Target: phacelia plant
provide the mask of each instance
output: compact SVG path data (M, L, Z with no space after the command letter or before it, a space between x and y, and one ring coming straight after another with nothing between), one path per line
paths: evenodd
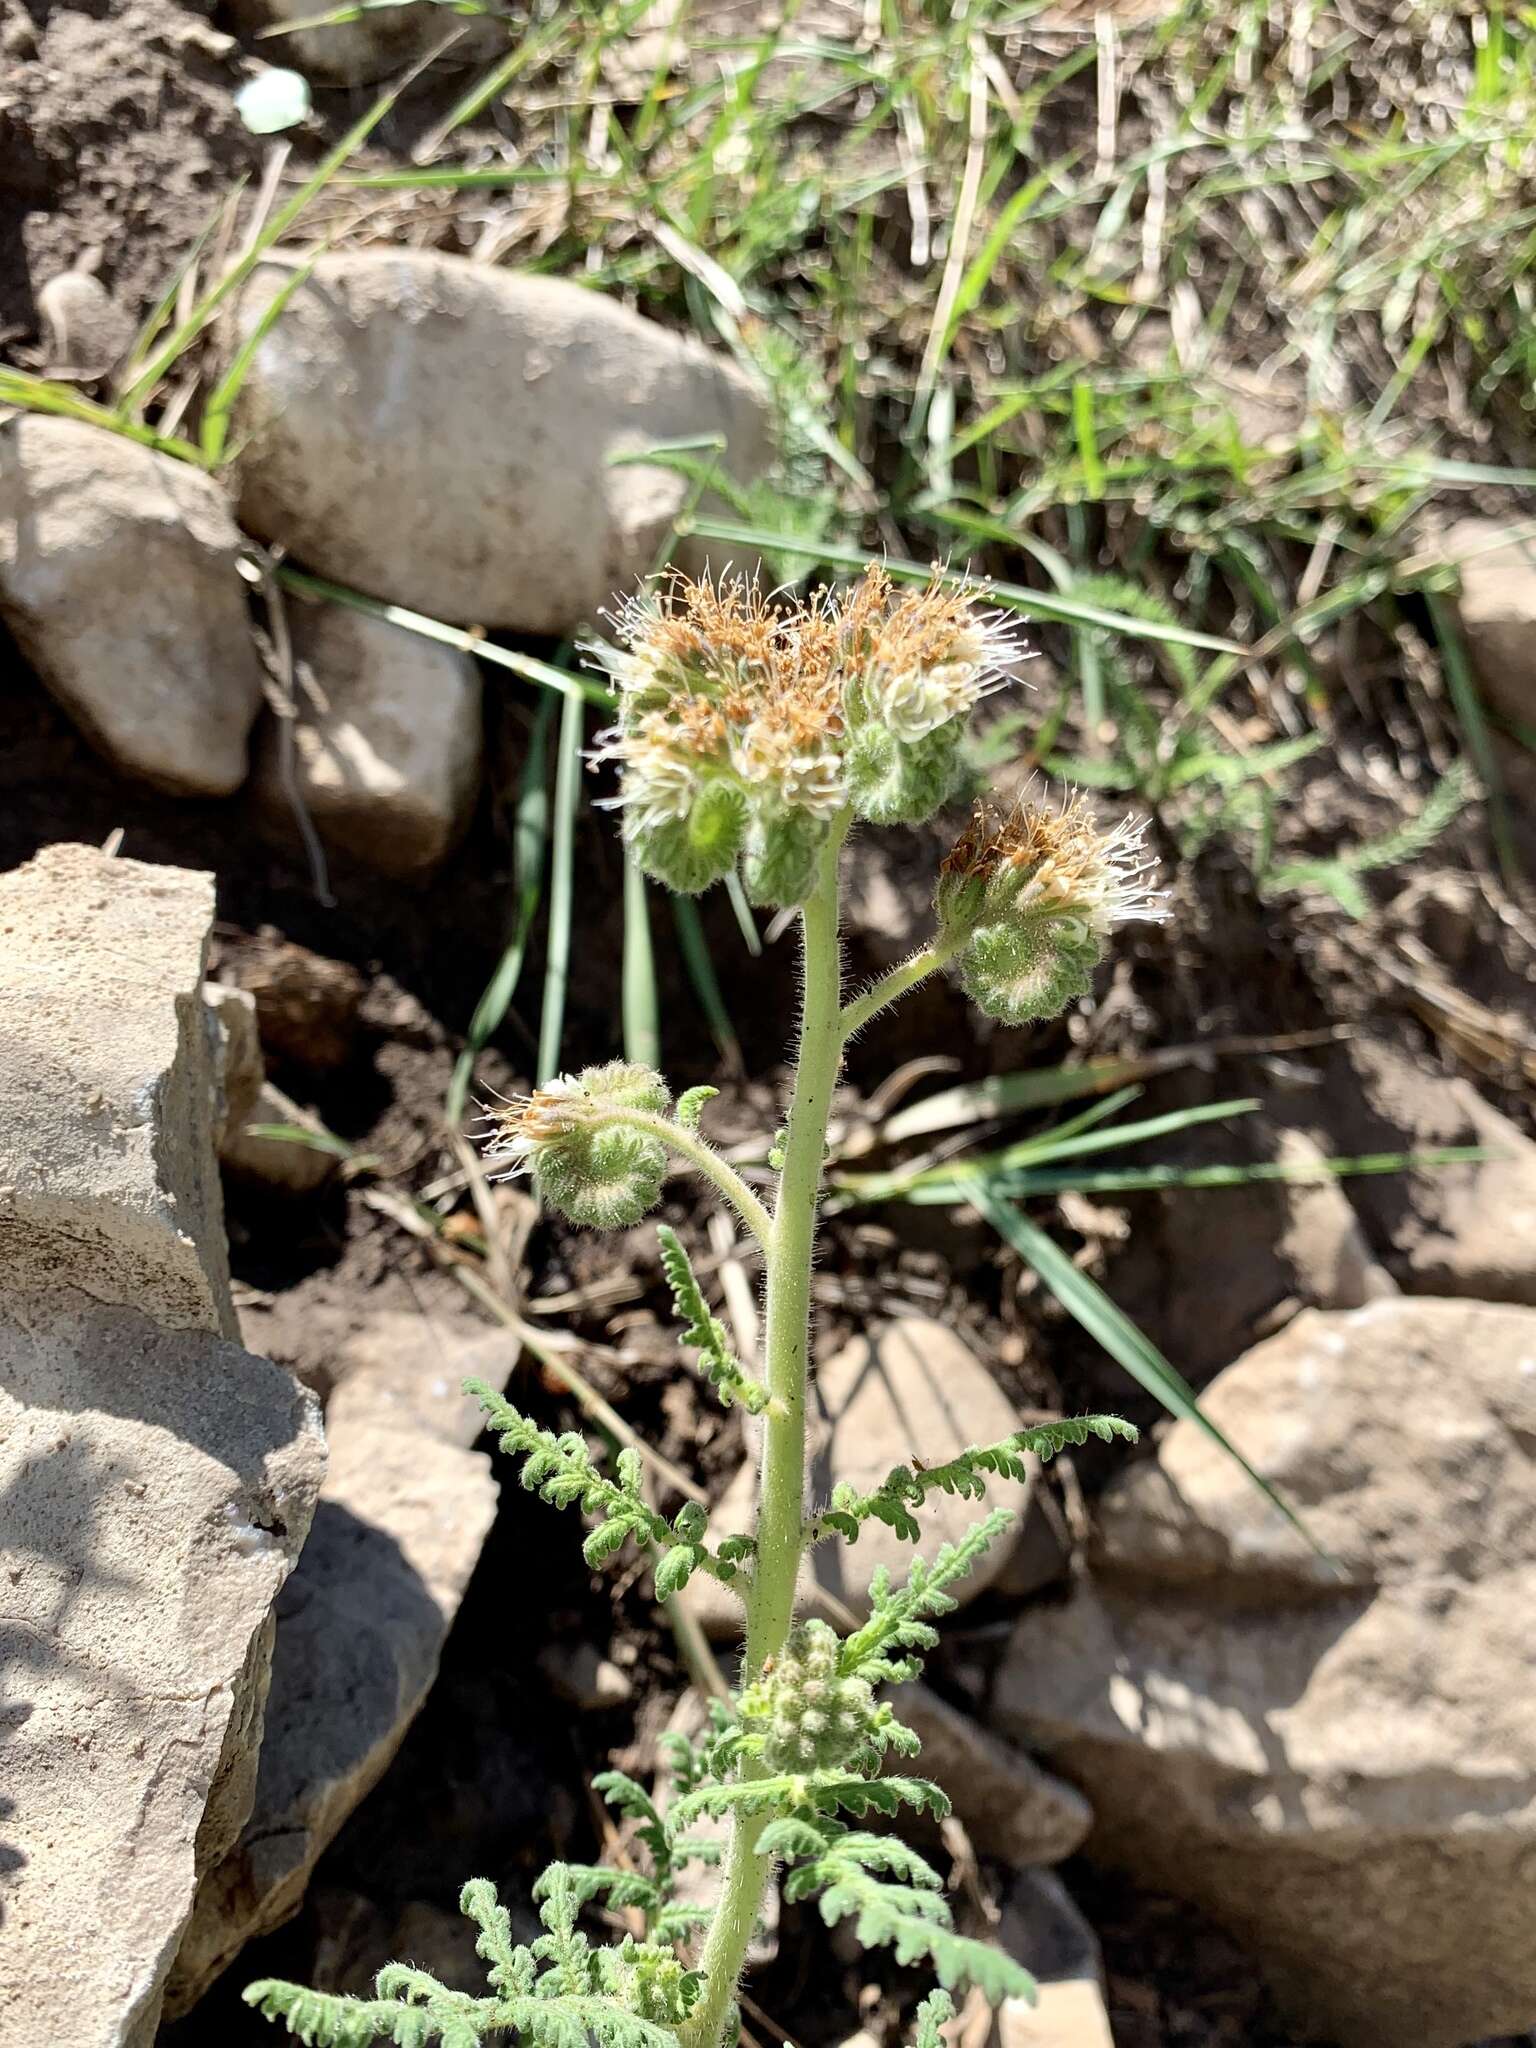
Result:
M703 1571L742 1600L745 1640L740 1689L697 1744L670 1737L667 1787L656 1797L618 1772L597 1781L606 1798L637 1823L645 1870L552 1864L536 1887L543 1934L520 1945L490 1884L471 1881L461 1897L487 1967L487 1995L466 1996L403 1964L382 1970L372 1999L334 1996L271 1980L251 1985L246 1998L307 2044L463 2048L505 2036L557 2048L735 2048L738 1982L768 1881L778 1870L787 1899L815 1899L828 1925L852 1918L860 1941L930 1969L939 1985L918 2011L918 2048L935 2048L955 1989L976 1984L991 2000L1031 1994L1029 1973L993 1946L957 1933L939 1874L895 1833L859 1825L910 1808L943 1817L949 1802L932 1782L885 1767L920 1748L879 1689L915 1674L960 1581L1010 1518L994 1511L897 1583L877 1572L867 1621L848 1637L794 1612L798 1571L811 1545L856 1538L871 1517L917 1543L924 1500L937 1490L980 1499L990 1475L1022 1476L1029 1457L1134 1431L1112 1416L1075 1417L967 1450L945 1465L901 1464L868 1495L843 1485L823 1504L806 1502L806 1410L813 1252L831 1098L849 1037L927 976L951 966L981 1009L1013 1025L1054 1015L1085 992L1119 922L1162 916L1137 827L1101 832L1081 802L978 810L942 865L933 942L860 994L845 998L839 935L838 855L855 821L923 822L951 796L961 775L961 740L972 709L1002 678L1014 651L1000 623L942 580L900 593L876 567L848 592L778 609L745 581L675 582L624 609L618 650L604 650L620 711L598 754L617 763L624 841L642 870L675 890L700 891L737 869L754 901L797 911L803 958L800 1034L786 1126L773 1150L774 1186L766 1202L700 1132L707 1087L674 1101L659 1073L619 1061L551 1082L495 1114L487 1158L497 1173L531 1172L545 1199L581 1225L627 1227L654 1209L674 1159L706 1178L760 1248L765 1274L765 1378L750 1376L706 1302L677 1234L660 1226L661 1255L689 1347L715 1393L763 1420L756 1533L712 1541L706 1511L689 1501L669 1517L649 1503L633 1450L602 1472L582 1435L543 1430L486 1387L472 1387L527 1487L590 1518L584 1556L595 1567L631 1543L650 1553L658 1595L669 1598ZM679 1902L677 1876L689 1863L721 1860L718 1841L689 1830L706 1816L731 1822L712 1913ZM644 1932L597 1947L578 1923L590 1905L632 1910Z

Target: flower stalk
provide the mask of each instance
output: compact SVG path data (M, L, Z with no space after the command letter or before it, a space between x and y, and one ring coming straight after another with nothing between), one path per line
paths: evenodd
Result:
M925 592L896 594L876 569L850 592L778 611L748 584L677 584L625 608L621 650L606 653L621 712L599 755L618 764L624 839L637 866L672 889L697 891L736 869L753 900L796 911L802 952L799 1037L770 1207L698 1130L709 1089L692 1089L676 1107L659 1072L620 1060L556 1079L491 1112L487 1160L499 1175L530 1171L547 1202L584 1226L629 1228L657 1206L670 1159L700 1175L735 1212L764 1254L764 1379L746 1373L706 1300L679 1234L662 1225L658 1244L689 1349L717 1396L763 1418L755 1532L712 1541L705 1506L687 1498L669 1519L649 1499L633 1445L604 1471L579 1432L554 1435L488 1389L476 1389L525 1486L588 1517L584 1556L595 1569L633 1542L652 1560L657 1598L670 1603L700 1571L742 1597L745 1635L741 1684L698 1745L671 1738L672 1804L612 1771L596 1787L635 1822L650 1872L553 1864L535 1889L546 1933L522 1948L490 1886L472 1882L463 1897L489 1968L491 1996L477 2001L397 1965L379 1975L376 1999L337 1998L277 1982L252 1985L246 1996L306 2042L348 2048L382 2039L411 2048L526 2037L536 2048L734 2048L739 1980L771 1872L784 1865L787 1898L817 1898L827 1924L854 1914L862 1942L891 1944L902 1962L927 1961L942 1987L923 2003L919 2039L936 2044L952 1991L975 1985L991 2001L1031 1995L1033 1981L1017 1962L955 1931L939 1874L896 1837L855 1827L841 1817L949 1808L937 1786L883 1767L919 1748L878 1688L916 1675L957 1582L1009 1518L995 1512L896 1586L877 1573L868 1623L842 1642L824 1622L796 1622L797 1581L810 1545L836 1536L852 1542L870 1515L917 1541L917 1512L932 1485L979 1497L988 1477L1070 1443L1135 1433L1111 1417L1079 1417L966 1451L944 1468L899 1467L868 1497L843 1486L813 1514L805 1502L812 1279L830 1110L848 1039L924 980L950 966L983 1010L1014 1024L1054 1013L1087 989L1117 923L1162 914L1136 827L1101 832L1081 803L979 811L943 865L933 941L849 1001L843 996L838 857L855 822L921 821L937 811L960 779L963 727L1013 653L995 620L938 580ZM677 1873L699 1848L686 1823L701 1812L731 1823L717 1900L705 1923L677 1894ZM640 1912L645 1936L594 1949L576 1921L592 1900Z

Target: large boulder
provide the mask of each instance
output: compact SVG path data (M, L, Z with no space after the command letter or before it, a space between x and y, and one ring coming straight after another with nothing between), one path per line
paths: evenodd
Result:
M214 1053L201 992L214 909L213 879L206 874L112 858L92 847L57 843L0 879L0 1184L0 1277L14 1289L66 1284L105 1302L137 1308L168 1327L238 1334L229 1295L221 1193L211 1134L216 1085Z
M251 790L262 811L290 833L295 829L294 792L325 841L385 874L408 877L439 865L468 824L478 788L482 749L481 683L472 657L371 615L340 605L292 606L290 624L295 656L306 668L313 692L301 695L292 731L292 769L285 768L280 720L268 718L257 752Z
M168 2010L183 2011L250 1939L281 1924L298 1909L315 1862L394 1756L436 1677L442 1647L496 1513L498 1490L486 1454L470 1449L481 1418L471 1404L443 1400L431 1332L417 1319L412 1358L391 1331L384 1340L381 1371L356 1363L332 1395L326 1413L329 1467L312 1534L279 1603L272 1681L252 1810L238 1841L204 1878L168 1993ZM454 1377L477 1374L503 1384L518 1353L516 1339L496 1334L465 1348Z
M1039 1746L1088 1794L1097 1818L1089 1849L1199 1903L1250 1948L1301 2022L1350 2048L1442 2048L1527 2027L1536 2002L1536 1450L1536 1314L1525 1308L1403 1297L1340 1313L1307 1312L1233 1365L1203 1396L1207 1413L1295 1505L1333 1565L1316 1555L1197 1426L1183 1422L1103 1496L1096 1573L1063 1607L1035 1610L1019 1625L994 1702L1002 1729Z
M119 769L179 795L222 795L237 789L247 774L247 738L262 702L262 680L237 561L241 538L219 488L201 471L109 432L63 418L22 414L0 425L0 614L47 687L94 745Z
M250 1809L271 1654L273 1601L305 1540L325 1460L314 1403L285 1372L233 1344L213 1140L213 1061L200 991L213 905L211 879L62 845L0 880L0 1509L7 1593L0 1654L6 1684L3 1885L8 1963L0 1996L0 2033L17 2040L67 2040L77 2048L145 2048L154 2037L167 1977L203 1871L231 1847Z
M452 622L559 635L581 624L649 572L692 488L687 478L664 465L627 460L659 442L714 433L725 437L727 470L746 478L769 458L766 408L735 368L688 340L575 283L508 272L451 255L402 249L324 256L257 345L236 408L241 520L253 533L278 542L322 574L376 596ZM248 339L293 276L289 264L263 264L240 296L234 338Z

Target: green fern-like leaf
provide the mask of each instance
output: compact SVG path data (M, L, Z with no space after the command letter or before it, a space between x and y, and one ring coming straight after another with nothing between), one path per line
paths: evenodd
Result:
M915 2016L911 2048L943 2048L943 2026L956 2015L953 1999L944 1990L934 1990L920 2003Z
M846 1483L835 1489L830 1506L817 1517L810 1531L813 1542L835 1533L855 1542L862 1524L872 1518L883 1522L905 1541L918 1542L921 1532L913 1511L934 1491L976 1499L984 1497L989 1475L1021 1481L1027 1477L1029 1456L1047 1460L1068 1446L1081 1446L1092 1436L1107 1442L1118 1436L1134 1443L1140 1432L1116 1416L1097 1414L1063 1418L1024 1428L991 1445L969 1447L942 1465L926 1466L916 1463L894 1467L880 1487L862 1495Z
M710 1312L686 1252L675 1231L663 1223L657 1228L662 1264L677 1314L684 1327L683 1342L697 1351L699 1368L727 1408L737 1401L749 1412L757 1415L768 1405L768 1389L747 1375L732 1351L726 1326Z
M395 2048L427 2048L436 2041L443 2048L473 2048L498 2025L496 2001L469 1999L436 1986L427 2001L404 2004L394 1997L369 1999L319 1993L297 1985L264 1979L245 1988L244 2000L267 2018L280 2021L307 2048L367 2048L375 2042L395 2043Z
M503 1452L522 1460L521 1485L557 1507L573 1506L600 1518L583 1543L583 1558L595 1569L613 1557L628 1540L660 1548L668 1584L657 1587L664 1597L701 1568L728 1585L737 1578L739 1549L728 1556L712 1553L702 1540L708 1517L698 1503L686 1503L671 1523L644 1500L641 1490L642 1467L637 1453L627 1448L619 1454L613 1480L599 1470L585 1441L576 1431L560 1434L541 1428L481 1381L467 1380L464 1388L484 1409L489 1427L498 1433Z
M707 1103L718 1096L719 1090L711 1086L697 1086L684 1092L676 1102L675 1121L686 1130L698 1130L702 1112Z
M1000 1950L957 1934L940 1878L920 1855L895 1838L844 1830L833 1824L825 1831L820 1851L788 1871L783 1892L790 1903L816 1897L822 1918L830 1926L851 1917L861 1946L890 1946L901 1964L929 1963L946 1991L974 1983L993 2004L1011 1996L1032 1997L1034 1979Z
M893 1816L904 1805L930 1812L936 1819L945 1819L951 1810L949 1800L939 1787L926 1780L896 1775L865 1777L846 1772L815 1771L804 1774L785 1774L701 1786L676 1803L671 1813L674 1824L699 1813L753 1815L799 1809L830 1814L842 1809L860 1816L872 1811Z
M1360 919L1369 914L1370 898L1357 877L1362 873L1411 861L1427 850L1473 796L1472 774L1464 761L1457 760L1435 786L1416 815L1375 840L1343 848L1334 855L1294 862L1270 869L1264 878L1264 894L1272 895L1311 887L1331 895L1349 917Z
M931 1565L915 1557L906 1580L900 1587L892 1588L889 1573L882 1565L873 1575L870 1587L871 1618L841 1645L840 1669L844 1675L859 1675L872 1684L905 1681L919 1670L921 1653L934 1648L938 1638L930 1620L953 1610L956 1603L947 1588L968 1574L992 1542L1012 1523L1010 1511L998 1509L970 1528L957 1542L944 1544Z

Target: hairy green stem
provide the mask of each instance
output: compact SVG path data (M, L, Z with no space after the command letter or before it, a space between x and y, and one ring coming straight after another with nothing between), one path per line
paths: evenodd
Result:
M626 1107L604 1110L603 1123L629 1127L659 1138L671 1151L713 1184L734 1209L767 1256L771 1251L775 1227L772 1215L734 1168L702 1138L673 1119L654 1112Z
M804 1479L811 1275L829 1115L843 1050L837 861L847 826L846 820L829 836L815 890L802 908L803 994L797 1065L774 1213L766 1292L766 1368L772 1405L765 1418L755 1567L747 1605L746 1673L749 1679L783 1650L793 1619L796 1586L804 1547ZM686 2048L716 2048L758 1914L771 1860L755 1847L767 1819L760 1815L734 1821L718 1903L701 1960L705 1988L681 2035Z
M882 1010L948 963L960 949L961 940L938 940L923 948L884 975L862 994L843 1007L838 1021L843 1040L854 1035Z

